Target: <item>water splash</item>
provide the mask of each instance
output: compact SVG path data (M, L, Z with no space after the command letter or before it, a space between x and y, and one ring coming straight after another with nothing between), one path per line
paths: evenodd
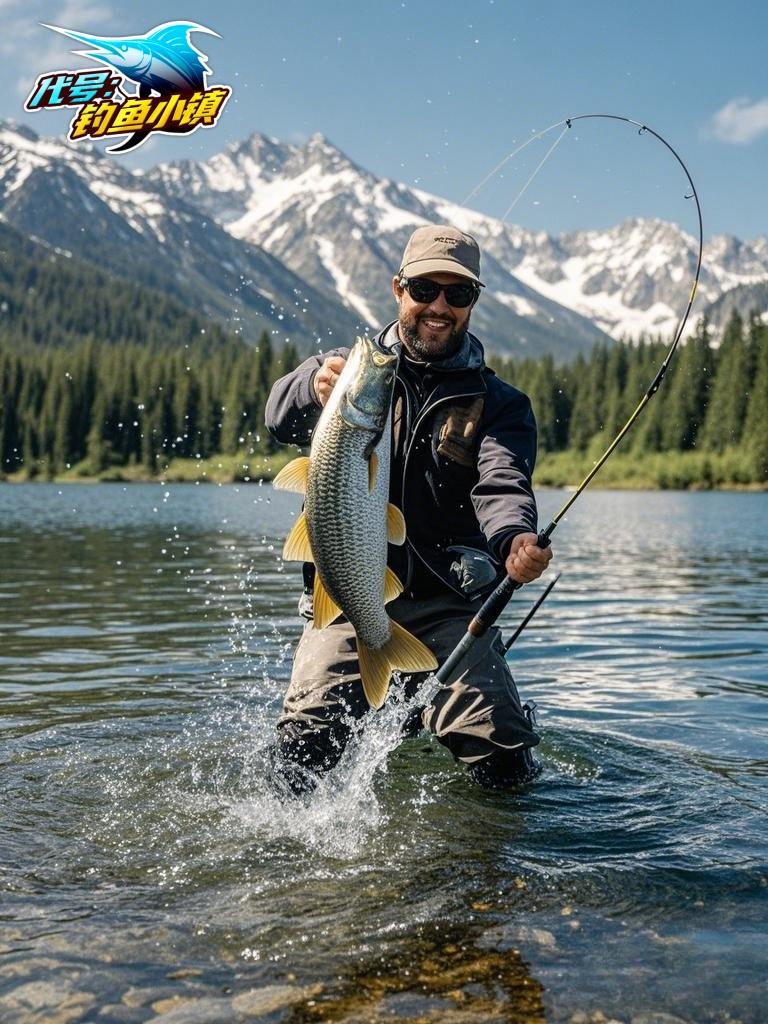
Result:
M403 739L405 725L425 704L431 685L428 679L409 699L393 687L388 701L380 711L369 713L363 723L349 721L353 734L338 765L319 779L313 790L298 797L279 792L269 780L268 746L254 752L243 774L243 779L251 792L249 796L232 800L229 804L229 812L249 833L273 840L291 839L322 855L345 859L356 858L374 835L390 822L376 791L377 787L386 775L388 758Z

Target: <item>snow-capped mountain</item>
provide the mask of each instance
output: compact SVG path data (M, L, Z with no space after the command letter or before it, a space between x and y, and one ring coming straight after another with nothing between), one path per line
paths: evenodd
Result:
M421 224L443 220L460 223L477 216L461 209L437 213L438 199L364 171L321 136L313 136L303 147L292 146L258 134L203 163L189 162L160 166L148 176L171 197L184 197L226 228L231 235L266 249L318 289L333 292L368 325L382 325L392 318L394 307L389 285L411 231ZM600 328L584 317L541 294L513 275L487 250L482 274L489 288L472 314L473 326L491 349L522 354L550 351L562 359L607 338Z
M179 199L170 200L141 172L129 172L116 160L101 155L95 148L71 146L64 142L41 139L24 126L0 124L0 216L19 231L67 254L73 254L117 275L168 293L209 316L218 318L252 342L264 328L279 340L287 337L305 349L352 336L360 329L358 318L330 293L317 290L264 249L235 238L195 207Z
M615 338L673 331L686 302L696 263L697 241L673 224L653 219L630 219L606 231L576 231L556 237L508 224L415 189L378 177L359 167L319 134L300 147L257 134L202 163L185 162L161 166L149 175L162 181L167 191L196 203L235 236L263 246L316 286L335 286L343 300L365 318L383 318L390 307L382 283L396 266L409 232L428 222L450 222L478 236L485 257L484 271L494 302L506 307L524 325L563 317L562 308L586 318ZM697 305L699 312L730 289L768 279L768 239L743 242L731 236L715 236L707 242ZM479 328L488 330L481 318L485 299L472 315Z
M556 237L520 228L365 171L319 134L298 146L256 134L204 162L184 161L134 173L93 147L40 138L26 127L0 122L0 216L27 235L91 261L109 271L175 295L199 311L221 319L252 341L263 327L307 350L348 343L358 332L385 324L395 311L389 283L411 230L424 223L450 222L477 235L483 250L483 278L488 287L472 316L473 327L492 351L518 355L551 352L559 359L566 359L604 339L671 332L685 303L695 263L696 241L672 224L656 220L629 220L607 231L577 231ZM751 298L763 295L768 276L768 239L747 242L721 235L707 242L697 312L729 293Z
M548 257L542 263L532 251L526 254L514 270L517 276L541 292L592 317L615 337L635 338L644 333L669 334L675 329L688 296L696 265L699 241L672 224L656 219L630 219L607 231L580 231L562 235L556 240L562 260L554 267ZM700 313L725 293L736 287L768 280L768 244L763 237L747 244L731 236L714 236L705 245L696 309Z

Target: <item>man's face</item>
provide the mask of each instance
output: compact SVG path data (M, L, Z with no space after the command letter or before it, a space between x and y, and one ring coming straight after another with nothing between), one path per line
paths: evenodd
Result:
M407 290L399 285L399 276L393 279L393 293L397 301L399 310L399 335L408 354L421 361L430 361L448 358L459 350L469 323L472 306L457 309L448 304L442 291L435 300L429 303L419 303L413 300ZM466 277L446 272L417 275L444 284L467 282Z

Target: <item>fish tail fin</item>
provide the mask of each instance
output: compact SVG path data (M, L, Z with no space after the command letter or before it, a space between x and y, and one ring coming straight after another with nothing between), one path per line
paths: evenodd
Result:
M385 701L392 672L398 670L409 673L433 670L439 667L436 658L426 645L393 620L390 620L391 634L390 638L382 648L375 650L364 645L358 640L358 656L363 687L368 704L375 709L380 708Z

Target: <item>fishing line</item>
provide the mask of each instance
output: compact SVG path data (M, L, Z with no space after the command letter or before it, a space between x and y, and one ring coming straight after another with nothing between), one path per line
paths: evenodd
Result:
M538 173L553 153L570 127L567 124L558 137L515 197L502 216L502 222L505 222L507 218Z
M560 578L562 574L560 571L551 581L521 622L516 629L509 640L504 645L505 652L509 650L536 614Z
M696 267L685 310L681 316L670 347L662 363L639 403L617 435L573 493L544 530L539 533L537 543L540 548L548 548L551 536L559 523L618 446L659 388L680 341L691 310L698 286L701 270L703 247L703 229L701 208L697 192L687 166L671 144L652 128L625 116L601 113L574 116L556 123L528 140L501 161L468 196L469 199L515 155L538 138L563 125L566 132L576 121L601 118L619 121L636 126L640 137L649 134L663 144L682 168L691 190L684 198L694 200L698 219L698 251ZM508 575L496 588L470 622L464 637L433 677L441 685L448 683L465 655L477 640L484 635L497 619L514 593L522 585ZM524 187L524 191L549 158L562 137L564 131L548 152Z
M534 142L566 122L560 121L533 135L500 161L481 181L478 185L473 188L461 202L461 206L465 206L469 200L511 160L517 155Z

